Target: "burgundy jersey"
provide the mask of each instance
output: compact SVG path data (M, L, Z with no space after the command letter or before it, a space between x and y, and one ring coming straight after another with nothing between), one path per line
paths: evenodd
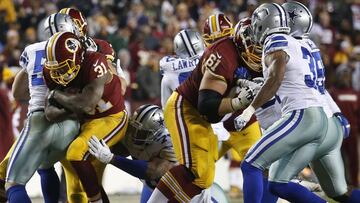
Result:
M359 117L360 113L360 95L354 90L350 88L346 88L348 89L335 89L332 91L332 95L335 101L341 110L341 111L349 121L352 130L351 131L352 133L356 133L360 130L359 127L360 121Z
M107 64L106 56L100 53L88 51L85 55L83 63L81 64L81 68L78 74L74 80L73 80L65 87L54 82L50 77L48 69L44 68L44 76L46 83L50 90L55 89L63 89L67 88L82 89L88 84L96 79L104 76L110 69ZM86 118L98 118L103 117L120 112L125 109L124 103L124 99L121 93L117 94L113 91L121 89L121 80L117 77L112 77L110 82L106 83L103 94L101 99L94 110L91 114L86 114Z
M228 95L230 91L236 84L234 73L238 67L246 67L246 64L244 63L239 55L238 50L232 39L233 38L225 38L220 40L211 46L206 49L197 66L193 71L191 75L177 88L177 92L193 105L193 107L197 108L200 84L204 73L206 68L216 77L222 80L227 83L227 88L224 95ZM235 131L233 124L234 115L228 121L226 127L228 130ZM249 125L255 121L253 118L248 124ZM236 113L236 115L240 115L241 111Z
M227 89L224 95L227 95L232 87L235 85L234 76L235 69L241 66L241 59L238 53L236 46L230 38L224 38L206 49L197 66L193 71L191 75L177 88L178 93L188 100L196 109L198 102L199 90L200 84L206 68L216 77L226 82L227 84Z
M115 54L114 49L113 49L111 44L104 40L98 39L93 39L96 44L98 47L98 48L97 52L99 52L105 55L107 59L111 60L112 62L115 58Z

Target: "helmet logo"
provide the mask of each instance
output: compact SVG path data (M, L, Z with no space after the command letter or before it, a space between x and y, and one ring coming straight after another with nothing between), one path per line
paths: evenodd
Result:
M160 126L164 126L164 120L161 114L160 113L156 113L154 116L154 118L159 118L155 120Z
M289 16L290 19L293 24L295 24L295 18L297 18L301 16L299 15L296 13L295 14L296 10L297 9L292 10L294 11L288 12Z
M65 47L70 53L74 53L78 50L80 46L80 42L74 38L70 38L66 39L65 43Z

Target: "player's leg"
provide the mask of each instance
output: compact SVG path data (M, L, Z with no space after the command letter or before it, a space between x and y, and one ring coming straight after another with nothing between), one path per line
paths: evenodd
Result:
M152 195L149 202L161 202L165 201L184 202L188 202L196 195L200 194L202 190L210 187L213 182L215 167L215 160L217 160L218 152L217 145L218 145L216 136L214 134L210 124L203 120L196 110L185 100L181 97L178 93L174 92L168 101L165 110L165 119L166 125L170 133L175 153L180 164L171 169L162 177Z
M78 122L73 120L64 120L66 121L56 123L55 131L53 133L54 136L50 145L49 149L49 153L46 158L42 163L38 170L37 170L41 180L41 187L45 203L59 202L60 190L60 181L58 176L53 166L57 162L65 157L67 148L74 139L78 133L80 127Z
M14 148L15 148L16 142L14 142L12 146L3 160L1 161L0 166L0 202L7 202L7 198L6 193L5 186L6 170L10 156Z
M329 119L329 126L327 135L325 140L320 147L319 152L320 158L312 162L311 163L311 167L315 172L317 177L324 192L330 197L335 200L339 202L360 202L360 191L356 190L348 191L346 182L343 162L340 150L343 138L343 133L341 125L335 116Z
M127 115L125 111L119 113L104 117L91 120L81 125L81 131L78 137L71 143L69 147L66 155L66 159L71 162L72 167L76 172L81 182L90 201L97 201L101 199L101 193L100 195L101 188L97 178L96 172L90 161L85 159L89 156L88 149L88 145L87 143L91 136L95 135L99 139L103 139L110 147L116 143L124 137L126 131L128 119Z
M68 160L63 159L61 162L65 176L66 181L66 185L67 201L70 203L88 203L87 195L86 194L75 171Z
M272 163L280 159L280 158L309 143L314 143L319 145L325 135L325 130L322 126L327 126L327 120L325 115L321 108L309 108L305 110L298 110L291 112L284 116L264 133L264 136L251 148L246 156L245 160L242 164L242 168L244 179L244 198L245 202L253 202L251 203L261 202L261 198L263 194L263 176L262 172Z
M144 182L143 187L141 194L140 203L147 203L153 191L151 188L150 189Z
M46 156L44 150L50 142L50 141L44 132L49 124L46 119L43 112L34 112L29 115L25 128L24 128L10 157L7 169L6 178L6 184L7 196L10 202L30 202L30 199L27 194L25 189L25 185L35 172L39 166L41 162Z

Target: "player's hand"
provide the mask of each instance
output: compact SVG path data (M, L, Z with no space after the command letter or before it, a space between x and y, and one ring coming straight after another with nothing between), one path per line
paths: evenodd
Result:
M86 47L86 48L88 51L92 51L96 52L98 51L98 47L94 40L90 37L86 37L84 41L84 43Z
M97 137L93 136L92 136L88 142L89 148L89 152L94 156L100 161L107 164L110 163L114 155L110 150L109 148L103 140L101 140L99 141Z
M345 116L340 112L334 114L339 120L342 126L343 131L344 133L343 135L344 139L348 138L350 135L350 131L351 127L349 122Z
M249 87L254 90L254 94L256 95L259 91L261 88L263 84L263 80L262 80L259 78L254 78L252 81L244 79L238 79L236 82L238 86L243 87Z
M248 106L251 103L255 96L254 90L252 88L248 87L244 87L240 88L240 91L236 97L231 100L231 104L233 109L235 110L239 110L244 108Z
M245 109L242 113L242 114L235 118L234 120L234 124L235 128L237 131L241 131L246 125L251 118L255 111L254 107L252 107L251 105Z

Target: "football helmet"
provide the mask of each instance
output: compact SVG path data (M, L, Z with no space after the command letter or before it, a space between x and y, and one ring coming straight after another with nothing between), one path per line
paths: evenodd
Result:
M162 110L159 106L147 104L148 105L143 105L136 109L133 115L129 120L129 124L126 135L131 139L134 144L140 146L144 146L152 142L160 135L166 130L164 122L164 115Z
M79 39L76 35L70 32L57 32L49 39L46 45L45 49L46 54L45 69L48 70L51 78L54 82L63 86L68 86L66 85L75 79L80 70L81 63L82 63L85 51L83 48Z
M254 43L252 39L251 20L250 18L244 18L239 21L235 26L234 31L234 35L233 39L240 52L241 57L248 67L254 71L258 72L262 72L261 59L262 51L261 47L255 44Z
M264 41L265 41L266 37L274 33L282 33L289 34L290 30L287 20L287 15L283 7L275 3L264 3L259 6L253 13L251 19L251 25L253 33L253 38L254 42L260 44L258 45L263 45Z
M74 23L72 19L69 15L60 13L54 13L47 17L44 22L44 31L46 34L47 38L51 38L50 37L57 32L71 32L77 35L79 34L78 31L78 30Z
M204 44L200 35L198 32L192 30L184 29L185 30L181 30L179 33L178 32L174 38L174 50L177 56L181 58L193 58L197 56L202 55L204 51Z
M222 13L221 13L211 15L206 19L205 24L203 30L203 38L206 46L208 46L220 39L224 37L230 36L234 32L233 25L230 21L229 18Z
M64 8L60 10L59 13L61 13L69 15L73 20L76 26L77 27L81 37L85 37L87 34L87 23L86 19L78 9L72 8Z
M313 19L311 14L308 8L304 5L299 2L293 1L292 1L282 4L283 9L284 8L288 15L288 21L290 29L290 35L291 35L295 37L308 37L308 36L313 24Z

